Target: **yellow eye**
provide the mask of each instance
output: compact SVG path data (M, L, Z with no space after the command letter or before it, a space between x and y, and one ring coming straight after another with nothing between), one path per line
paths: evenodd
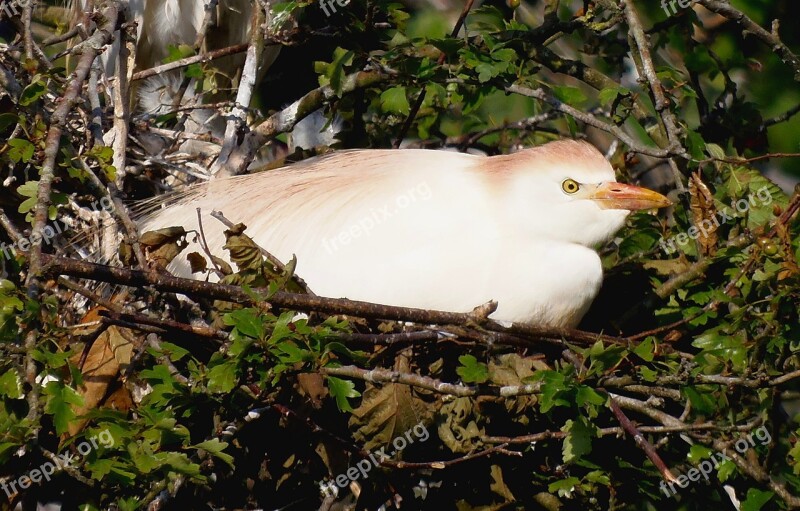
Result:
M565 193L572 194L578 191L580 187L579 183L572 179L567 179L562 182L562 189Z

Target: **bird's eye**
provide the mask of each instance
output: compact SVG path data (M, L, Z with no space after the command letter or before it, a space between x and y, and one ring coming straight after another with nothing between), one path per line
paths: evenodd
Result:
M576 193L580 187L579 183L572 179L567 179L562 182L562 189L565 193L570 194Z

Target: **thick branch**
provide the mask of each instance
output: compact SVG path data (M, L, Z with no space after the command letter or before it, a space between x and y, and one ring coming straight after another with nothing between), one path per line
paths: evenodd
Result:
M47 264L46 273L50 275L66 275L93 280L137 287L152 285L165 292L175 292L191 296L219 299L244 304L254 304L251 295L241 288L235 286L174 277L170 275L119 268L65 258L42 255ZM338 299L283 292L276 292L269 297L268 302L277 307L303 311L314 311L332 314L345 314L359 317L414 322L429 325L475 325L476 317L469 313L459 313L390 306L345 299ZM505 325L488 319L480 323L481 328L493 332L522 335L540 339L565 339L578 344L591 345L598 341L627 346L627 342L616 337L566 328L542 327L520 323Z

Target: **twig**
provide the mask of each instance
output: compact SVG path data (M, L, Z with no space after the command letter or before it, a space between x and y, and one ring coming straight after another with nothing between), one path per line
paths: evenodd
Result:
M422 87L401 128L399 133L394 142L392 147L395 149L399 148L408 131L413 123L417 114L423 103L426 96L427 89ZM455 38L460 31L466 17L473 6L474 0L466 0L464 5L451 33L450 37ZM445 52L441 52L437 62L437 66L443 66L446 56Z
M634 41L640 57L645 78L650 88L654 101L655 108L660 116L666 131L670 152L685 158L689 155L681 144L681 130L676 118L670 108L670 103L665 94L664 89L655 69L650 51L650 45L637 12L631 0L623 0L621 4ZM669 163L673 174L673 178L676 189L681 193L685 192L682 176L673 158L669 158Z
M51 122L45 141L44 158L40 173L34 217L33 232L42 232L47 221L51 198L52 185L55 175L55 165L59 150L61 136L71 110L78 100L78 96L91 69L93 61L112 37L119 12L117 3L109 1L103 13L103 21L92 36L77 47L82 52L72 78L67 87L51 118ZM36 283L41 269L42 236L33 240L30 256L30 263L27 283L29 295L36 296Z
M116 186L122 186L126 170L126 154L130 120L130 106L131 102L129 85L135 62L136 46L132 44L130 30L136 26L123 23L119 32L118 51L115 55L116 59L115 70L115 82L112 90L113 116L113 158L112 163L116 170L116 177L115 182ZM140 259L140 265L144 260Z
M795 74L794 79L800 82L800 58L791 51L781 40L778 33L778 24L777 20L773 21L772 32L768 31L755 22L745 14L734 7L728 1L714 0L697 0L697 3L716 13L737 23L743 30L743 35L752 34L766 44L771 50L777 54L786 65L792 68Z
M557 110L571 116L577 120L613 135L628 146L631 150L639 153L659 158L667 158L672 154L670 150L664 149L647 147L635 141L623 130L618 126L601 121L591 114L584 112L562 102L550 95L541 88L534 89L516 84L505 87L506 91L538 99L547 103Z
M790 509L796 509L800 508L800 498L792 494L786 486L784 482L778 480L769 475L769 473L757 464L757 461L744 458L736 451L730 447L730 443L720 439L714 439L712 445L716 451L725 453L730 459L743 473L757 481L764 483L788 505Z
M107 310L101 310L97 313L100 317L107 318L113 321L126 322L124 326L135 325L145 325L155 327L161 330L161 333L168 332L178 332L221 341L229 340L226 332L210 327L190 325L167 319L154 318L140 314L131 314Z
M264 34L262 26L265 19L264 8L256 1L253 5L254 18L252 22L250 33L251 39L247 48L245 63L242 72L236 97L236 104L229 114L222 147L218 156L215 168L224 168L231 154L237 146L240 138L240 133L246 128L247 120L245 108L249 106L255 86L258 68L264 48ZM216 174L212 169L212 176Z
M614 397L609 392L609 405L613 413L621 425L625 432L632 436L638 447L644 451L646 455L653 463L662 475L662 478L668 482L676 482L675 477L659 455L653 445L645 439L643 435L624 413L617 404Z
M800 104L775 117L767 120L763 124L763 129L764 128L784 122L788 120L798 113L800 113Z
M329 376L340 376L358 379L372 383L397 383L420 388L443 394L461 397L484 395L507 397L539 393L540 384L533 384L513 386L468 386L460 384L453 384L412 373L404 373L380 368L368 370L353 366L342 366L340 367L323 367L318 370L321 374Z
M165 292L176 292L190 296L204 297L246 304L254 304L251 294L236 286L179 278L164 274L114 267L43 254L47 267L45 273L51 275L68 275L93 280L137 287L152 285ZM278 291L270 295L268 302L275 306L294 310L311 311L334 314L344 314L366 318L407 321L428 325L473 325L474 319L470 313L458 313L390 306L345 299L337 299ZM488 319L480 325L482 329L493 332L518 335L541 339L563 339L580 345L592 345L598 341L625 346L630 346L625 340L617 337L565 328L535 326L522 323L502 324ZM256 292L265 292L256 288Z
M134 73L131 77L131 82L141 80L194 64L201 63L207 63L227 56L245 52L250 44L243 43L235 45L184 58ZM274 42L268 45L276 45L280 43Z
M485 436L481 437L481 442L490 443L525 444L534 443L551 439L564 439L569 433L560 430L556 431L548 430L532 434L514 437L502 436ZM666 434L683 432L702 431L725 431L742 429L747 426L737 426L729 427L721 426L711 423L706 423L702 424L688 424L681 426L640 426L636 429L643 433ZM607 427L596 430L598 437L610 436L613 435L617 436L626 432L622 427Z
M218 160L212 168L212 173L217 176L230 175L237 175L243 173L252 161L257 150L271 139L280 134L291 131L298 122L324 105L326 101L338 97L334 89L328 85L312 90L282 110L274 114L245 134L240 145L232 151L224 166ZM362 88L366 88L386 80L388 76L378 71L360 71L347 76L343 81L341 88L341 93L346 94Z

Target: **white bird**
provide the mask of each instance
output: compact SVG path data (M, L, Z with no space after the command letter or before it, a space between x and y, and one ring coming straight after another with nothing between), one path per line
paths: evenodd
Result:
M317 295L464 313L493 299L499 303L492 319L550 326L576 326L597 294L602 282L601 260L593 248L608 241L622 227L630 211L669 206L669 199L651 190L616 182L613 168L596 148L585 142L562 140L511 154L489 157L433 150L353 150L339 152L268 172L213 180L167 198L140 223L142 232L176 225L198 230L197 208L201 208L205 237L213 254L221 256L225 226L208 215L216 209L231 221L247 224L246 234L285 263L297 254L297 272ZM176 275L190 276L190 268L182 254L170 266ZM203 253L197 245L186 250Z

